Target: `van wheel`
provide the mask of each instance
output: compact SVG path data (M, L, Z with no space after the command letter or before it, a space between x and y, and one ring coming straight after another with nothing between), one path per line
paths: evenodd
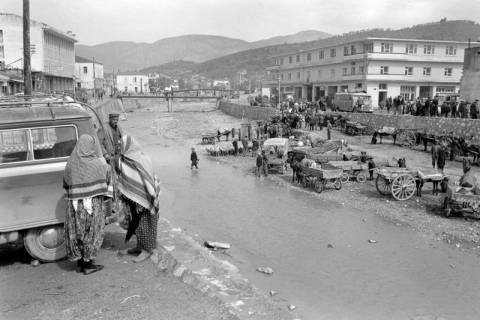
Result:
M44 262L49 262L59 260L64 258L67 256L64 231L64 227L63 223L58 225L52 225L28 230L26 235L24 238L24 245L29 254L34 258Z

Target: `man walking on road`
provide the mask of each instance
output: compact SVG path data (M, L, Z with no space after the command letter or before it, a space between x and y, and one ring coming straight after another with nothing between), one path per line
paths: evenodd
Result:
M194 147L193 149L192 147L191 152L191 169L193 169L194 165L196 169L198 169L198 162L199 160Z
M256 177L260 178L262 173L263 163L263 158L260 151L257 152L256 163L256 169L255 174L256 172Z
M267 175L268 177L268 159L266 155L265 150L262 150L262 169L264 170L262 170L266 177Z
M327 121L327 139L330 140L331 140L331 134L332 126L330 122L331 121Z
M241 140L243 149L243 156L246 156L248 148L248 139L246 135L245 135L243 139Z
M235 138L232 143L234 150L234 155L237 156L238 154L238 140Z

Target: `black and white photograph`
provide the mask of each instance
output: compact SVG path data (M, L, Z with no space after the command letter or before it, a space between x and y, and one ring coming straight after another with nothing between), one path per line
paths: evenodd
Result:
M0 320L480 320L480 0L340 0L334 1L296 0L0 0Z

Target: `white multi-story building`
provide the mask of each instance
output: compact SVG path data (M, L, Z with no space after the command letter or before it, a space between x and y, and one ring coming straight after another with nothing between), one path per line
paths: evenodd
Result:
M94 88L101 89L103 88L104 76L104 70L102 62L95 61L78 56L75 56L75 76L77 83L77 87L89 90L93 90Z
M31 64L33 87L33 91L70 91L74 89L75 56L74 44L76 40L74 36L70 31L66 33L58 30L46 24L32 20L31 19L30 24ZM0 13L0 65L6 69L23 69L23 20L21 16L13 14Z
M322 97L333 97L336 92L353 91L365 91L371 95L375 106L389 97L401 95L408 100L412 100L418 97L431 97L438 95L458 93L464 57L464 49L468 46L468 42L427 40L380 38L366 38L364 39L287 54L275 57L275 64L267 68L269 75L268 85L276 92L279 86L282 93L294 95L299 98L315 101Z
M144 74L135 72L130 72L128 73L120 73L116 75L116 88L119 92L126 93L149 93L149 78L148 74Z

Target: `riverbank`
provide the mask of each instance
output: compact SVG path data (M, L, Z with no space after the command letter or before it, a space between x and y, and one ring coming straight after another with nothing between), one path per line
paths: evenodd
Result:
M472 250L480 255L480 221L473 219L456 216L449 218L444 217L442 207L444 194L437 196L432 195L432 183L425 184L422 193L422 197L414 197L406 201L397 201L390 196L381 196L375 188L375 180L361 184L353 181L344 184L341 190L328 189L321 194L317 194L317 198L335 201L341 205L354 210L358 209L371 211L389 221L398 225L406 226L440 241L444 241L462 250ZM431 170L431 154L418 149L409 149L394 145L386 138L383 144L371 145L369 136L352 136L346 135L342 132L334 130L331 139L345 139L348 143L349 148L354 151L364 151L373 156L375 161L406 157L407 167L419 170ZM213 159L242 169L247 173L253 174L254 162L253 158L236 157L230 156L228 157L210 157ZM454 161L447 161L445 172L449 177L451 185L462 176L462 162L458 159ZM284 175L273 174L268 177L278 183L284 185L293 186L298 189L307 192L316 193L311 189L304 189L301 185L291 182L291 169ZM320 131L310 131L304 130L305 134L309 134L313 139L318 138L326 139L326 130ZM479 176L480 170L477 166L471 169Z

